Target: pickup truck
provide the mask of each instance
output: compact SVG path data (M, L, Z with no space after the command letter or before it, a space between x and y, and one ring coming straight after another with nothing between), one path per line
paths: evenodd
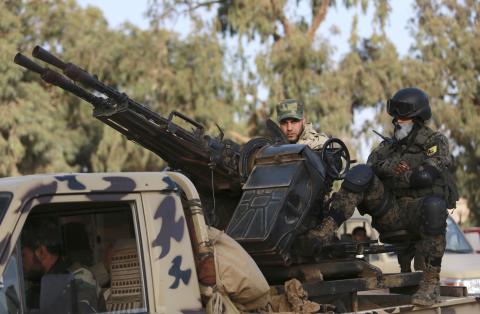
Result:
M58 239L62 247L62 255L85 266L95 277L98 296L105 300L102 311L106 313L201 313L208 312L204 302L205 288L198 279L196 261L202 244L208 242L208 234L197 190L188 178L177 172L139 172L135 173L106 173L50 174L0 178L0 313L47 313L46 308L55 308L57 313L74 313L72 302L78 298L78 289L53 276L42 278L39 299L39 308L31 308L29 299L34 291L28 283L30 279L25 270L22 242L26 226L31 220L54 217L59 223ZM480 305L478 299L467 297L463 287L442 287L442 302L428 308L416 308L409 304L409 295L392 293L395 289L400 292L418 283L421 273L383 275L374 272L370 277L309 282L303 284L312 299L319 301L326 297L347 301L348 307L336 311L343 312L416 311L420 313L436 313L451 310L456 313L480 313ZM283 285L272 286L273 290L282 291Z

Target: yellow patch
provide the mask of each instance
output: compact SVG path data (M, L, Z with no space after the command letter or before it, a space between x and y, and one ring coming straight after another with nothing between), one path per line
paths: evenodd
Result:
M436 145L431 147L427 150L426 154L427 156L431 156L435 154L437 151L437 147Z

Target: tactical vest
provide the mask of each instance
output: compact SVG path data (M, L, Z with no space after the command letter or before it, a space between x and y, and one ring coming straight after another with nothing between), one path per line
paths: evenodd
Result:
M437 195L442 197L446 200L448 208L454 208L455 204L458 199L458 194L453 176L450 170L446 169L445 171L441 171L439 176L431 187L421 189L403 188L399 188L395 184L395 180L385 180L384 183L395 196L400 197L405 197L420 198L429 195ZM390 158L396 158L406 161L412 170L423 164L428 157L426 153L429 148L427 145L430 139L436 135L437 133L425 126L421 126L420 128L415 129L405 144L397 143L392 157Z

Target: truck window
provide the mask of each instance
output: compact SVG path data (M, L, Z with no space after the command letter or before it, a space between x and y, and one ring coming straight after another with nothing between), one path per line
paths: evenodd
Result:
M4 272L0 279L0 313L4 313L13 314L20 313L21 305L18 273L17 262L17 255L15 250L8 262Z
M57 203L40 205L33 208L23 227L20 240L22 256L20 268L23 272L25 303L27 310L49 313L72 312L82 313L103 312L107 313L127 310L146 311L146 303L142 262L139 253L134 204L126 202L118 203L83 202L63 204Z

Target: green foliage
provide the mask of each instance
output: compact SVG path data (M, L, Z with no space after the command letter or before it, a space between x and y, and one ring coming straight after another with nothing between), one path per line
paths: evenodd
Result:
M417 16L414 22L417 28L416 37L415 52L418 56L415 65L419 77L410 74L409 81L416 82L421 79L423 86L431 96L435 124L446 131L453 141L456 154L457 176L461 189L461 194L467 197L468 205L472 210L477 221L480 221L480 191L478 187L480 180L480 60L478 52L480 48L479 38L480 34L479 24L480 8L477 1L453 1L449 0L437 1L417 0L416 5Z
M377 108L376 129L379 123L385 130L391 127L390 117L385 114L385 102L398 88L417 85L430 95L434 116L433 123L447 134L451 140L456 158L456 174L463 194L480 222L480 193L477 187L480 181L480 74L479 7L477 1L416 0L416 15L411 18L411 33L417 40L409 56L401 58L385 31L391 9L389 0L318 0L310 1L290 0L222 1L186 0L151 1L148 13L151 27L145 31L127 23L116 29L111 29L101 11L95 7L80 8L74 0L50 0L46 1L0 1L0 69L3 73L0 77L0 176L59 171L122 171L157 170L165 165L160 159L92 118L90 105L43 83L35 74L24 71L11 61L17 51L28 52L37 44L47 48L65 60L71 61L98 75L100 79L121 90L163 115L175 109L187 114L205 125L210 132L216 132L215 122L220 124L233 139L241 143L256 135L264 133L264 121L272 115L274 105L283 98L298 98L306 104L307 118L323 131L344 139L351 148L355 147L359 134L352 134L351 127L354 110L370 107ZM351 49L339 63L335 64L331 56L333 49L317 31L333 7L359 8L364 15L370 5L375 10L371 38L361 38L356 31L360 16L355 15L349 42ZM188 16L196 31L185 38L163 27L165 20L182 14ZM301 2L309 8L306 13L291 9ZM252 57L251 45L261 46ZM267 96L258 97L265 90Z
M92 118L90 105L53 87L43 84L37 75L23 70L12 62L16 51L29 52L37 44L45 47L63 59L77 64L96 75L105 82L125 92L138 101L151 106L155 110L165 115L175 108L204 123L209 129L217 122L231 127L232 115L232 83L223 73L223 50L216 37L206 31L197 33L182 41L176 33L160 29L142 30L127 24L116 30L110 29L100 10L90 7L82 9L73 1L51 0L53 1L4 2L0 3L0 31L6 39L0 46L0 65L4 74L0 79L0 151L3 160L0 170L1 176L60 171L96 171L157 170L164 166L161 160L137 145L130 142Z

